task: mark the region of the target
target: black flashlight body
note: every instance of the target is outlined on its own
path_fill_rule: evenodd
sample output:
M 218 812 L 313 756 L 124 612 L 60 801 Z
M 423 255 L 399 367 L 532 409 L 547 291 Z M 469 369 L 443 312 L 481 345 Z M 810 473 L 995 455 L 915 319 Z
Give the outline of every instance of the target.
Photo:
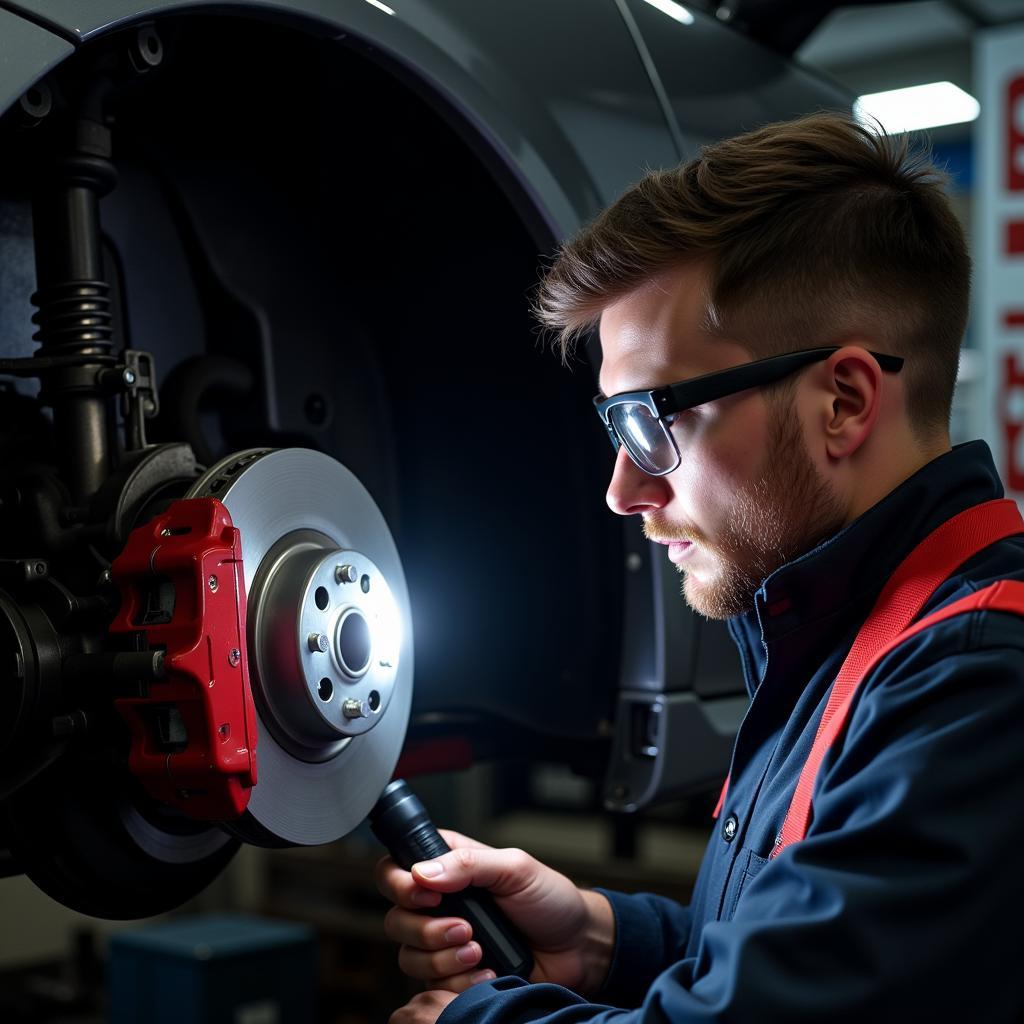
M 489 892 L 474 886 L 455 893 L 443 894 L 439 906 L 424 911 L 431 915 L 460 917 L 470 922 L 474 938 L 482 948 L 481 968 L 490 968 L 499 976 L 513 975 L 527 979 L 533 967 L 532 956 L 526 943 L 500 910 Z M 404 780 L 396 779 L 390 783 L 369 815 L 371 829 L 401 867 L 408 871 L 416 863 L 437 858 L 451 850 L 437 831 L 423 805 Z

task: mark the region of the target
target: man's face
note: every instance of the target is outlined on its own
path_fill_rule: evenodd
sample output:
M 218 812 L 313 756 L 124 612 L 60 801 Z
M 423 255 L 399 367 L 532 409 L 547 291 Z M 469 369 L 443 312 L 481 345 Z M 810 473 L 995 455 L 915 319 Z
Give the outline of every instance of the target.
M 754 389 L 680 413 L 670 427 L 683 457 L 679 467 L 663 478 L 645 475 L 620 447 L 607 495 L 608 504 L 617 514 L 641 514 L 647 538 L 667 545 L 669 558 L 683 575 L 683 595 L 694 610 L 711 618 L 726 618 L 751 608 L 754 594 L 768 574 L 838 529 L 845 520 L 841 503 L 808 454 L 802 422 L 794 406 L 769 401 L 761 389 Z M 606 395 L 661 386 L 751 361 L 751 353 L 737 344 L 712 335 L 701 329 L 706 307 L 706 273 L 698 266 L 688 266 L 664 273 L 604 310 L 599 324 L 602 349 L 601 389 Z

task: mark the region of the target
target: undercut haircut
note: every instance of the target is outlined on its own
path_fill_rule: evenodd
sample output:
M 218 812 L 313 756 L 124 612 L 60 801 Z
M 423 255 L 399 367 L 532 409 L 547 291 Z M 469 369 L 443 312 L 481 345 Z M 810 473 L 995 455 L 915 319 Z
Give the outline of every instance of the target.
M 968 316 L 971 267 L 964 234 L 946 194 L 948 179 L 923 151 L 912 150 L 906 136 L 889 136 L 837 113 L 821 113 L 778 123 L 704 147 L 695 158 L 675 168 L 650 172 L 561 248 L 537 289 L 533 311 L 543 326 L 555 331 L 563 360 L 568 361 L 575 341 L 598 324 L 602 310 L 660 273 L 685 264 L 705 264 L 710 276 L 704 327 L 713 334 L 736 341 L 756 358 L 865 338 L 879 350 L 904 357 L 908 415 L 916 436 L 923 439 L 948 429 L 960 347 Z

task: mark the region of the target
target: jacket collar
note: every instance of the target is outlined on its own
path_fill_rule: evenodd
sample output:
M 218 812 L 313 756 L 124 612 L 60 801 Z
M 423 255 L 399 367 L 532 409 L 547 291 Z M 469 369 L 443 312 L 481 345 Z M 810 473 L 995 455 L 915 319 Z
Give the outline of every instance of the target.
M 739 650 L 747 687 L 750 695 L 771 676 L 795 674 L 813 652 L 829 653 L 854 626 L 860 625 L 884 585 L 900 562 L 925 536 L 948 519 L 972 505 L 1003 496 L 1003 489 L 988 447 L 982 440 L 961 444 L 931 461 L 862 515 L 816 547 L 775 570 L 756 592 L 752 609 L 729 620 L 728 628 Z

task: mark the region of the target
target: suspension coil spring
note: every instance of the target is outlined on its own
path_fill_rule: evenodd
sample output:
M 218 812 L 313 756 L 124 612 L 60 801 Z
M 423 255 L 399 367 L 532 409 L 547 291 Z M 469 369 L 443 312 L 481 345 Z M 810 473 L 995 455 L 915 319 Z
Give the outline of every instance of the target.
M 109 351 L 112 345 L 112 320 L 109 284 L 99 280 L 78 280 L 59 283 L 42 288 L 32 295 L 31 300 L 38 309 L 31 320 L 39 327 L 33 338 L 43 346 L 41 350 L 68 349 Z

